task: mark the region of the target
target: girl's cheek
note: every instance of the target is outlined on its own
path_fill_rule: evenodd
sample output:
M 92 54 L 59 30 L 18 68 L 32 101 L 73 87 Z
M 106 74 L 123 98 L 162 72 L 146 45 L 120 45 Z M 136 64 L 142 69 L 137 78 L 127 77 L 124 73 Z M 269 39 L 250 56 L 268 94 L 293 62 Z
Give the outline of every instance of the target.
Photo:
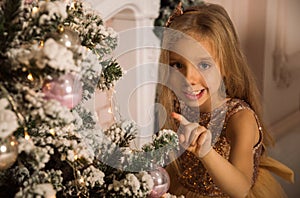
M 184 81 L 184 76 L 179 72 L 174 71 L 176 72 L 171 72 L 167 86 L 169 88 L 174 91 L 178 91 L 178 90 L 182 89 L 183 79 Z
M 212 71 L 209 71 L 203 74 L 203 76 L 206 82 L 207 86 L 209 89 L 210 93 L 214 93 L 218 91 L 221 84 L 222 77 L 221 76 L 219 71 L 215 70 L 210 70 Z

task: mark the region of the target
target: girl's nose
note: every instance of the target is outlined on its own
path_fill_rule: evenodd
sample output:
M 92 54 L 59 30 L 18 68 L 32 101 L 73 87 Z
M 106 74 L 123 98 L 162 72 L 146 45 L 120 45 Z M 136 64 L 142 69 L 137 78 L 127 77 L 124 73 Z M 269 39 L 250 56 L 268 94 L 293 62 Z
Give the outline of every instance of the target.
M 193 65 L 189 65 L 187 68 L 186 73 L 186 78 L 188 83 L 192 85 L 198 84 L 198 83 L 202 82 L 203 78 L 199 70 Z

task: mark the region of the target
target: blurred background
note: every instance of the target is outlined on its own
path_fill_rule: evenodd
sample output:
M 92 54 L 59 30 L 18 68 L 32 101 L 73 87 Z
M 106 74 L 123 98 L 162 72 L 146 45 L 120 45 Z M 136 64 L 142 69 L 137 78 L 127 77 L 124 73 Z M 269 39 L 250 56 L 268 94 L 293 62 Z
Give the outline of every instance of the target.
M 264 109 L 264 119 L 276 141 L 275 147 L 271 149 L 270 154 L 275 158 L 284 163 L 295 171 L 295 184 L 291 185 L 278 178 L 290 198 L 300 197 L 300 175 L 300 158 L 297 151 L 300 150 L 300 41 L 299 33 L 300 29 L 299 21 L 300 15 L 300 0 L 207 0 L 207 2 L 223 5 L 229 14 L 237 29 L 244 52 L 257 80 L 262 96 L 262 102 Z M 116 112 L 123 116 L 121 118 L 134 120 L 141 129 L 136 143 L 138 146 L 151 139 L 153 132 L 153 115 L 155 91 L 155 83 L 157 79 L 157 64 L 159 52 L 159 40 L 152 30 L 155 22 L 162 13 L 168 14 L 169 10 L 168 4 L 171 6 L 177 4 L 177 0 L 150 0 L 87 0 L 103 17 L 108 25 L 118 32 L 120 36 L 120 47 L 116 49 L 115 56 L 126 73 L 116 86 L 114 91 L 102 93 L 96 93 L 93 104 L 99 116 L 100 124 L 105 129 L 116 117 Z M 189 0 L 189 3 L 198 2 Z

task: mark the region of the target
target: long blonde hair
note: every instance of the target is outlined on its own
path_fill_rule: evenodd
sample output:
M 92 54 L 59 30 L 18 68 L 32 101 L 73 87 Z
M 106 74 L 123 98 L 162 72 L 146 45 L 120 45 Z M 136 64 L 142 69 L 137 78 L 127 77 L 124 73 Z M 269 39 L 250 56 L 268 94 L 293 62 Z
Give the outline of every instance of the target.
M 216 58 L 219 62 L 221 72 L 226 90 L 227 97 L 241 99 L 247 102 L 257 115 L 261 123 L 262 118 L 260 95 L 253 75 L 242 52 L 236 31 L 230 18 L 225 9 L 221 5 L 204 3 L 198 6 L 188 8 L 179 16 L 174 17 L 172 21 L 169 25 L 169 28 L 195 37 L 196 36 L 198 40 L 208 40 L 212 45 L 216 54 Z M 159 128 L 170 128 L 174 130 L 177 130 L 177 125 L 174 120 L 170 118 L 170 112 L 175 111 L 174 106 L 175 96 L 169 88 L 162 83 L 157 86 L 157 103 L 159 103 L 165 107 L 165 112 L 158 110 Z M 168 39 L 166 35 L 163 39 L 160 61 L 163 65 L 168 64 L 168 50 L 164 49 L 164 45 L 168 45 Z M 166 80 L 167 71 L 165 66 L 161 66 L 159 72 L 159 78 L 161 82 L 167 81 Z M 262 123 L 261 124 L 264 132 L 264 144 L 268 145 L 272 143 L 272 139 Z M 162 119 L 166 117 L 167 115 L 168 119 Z

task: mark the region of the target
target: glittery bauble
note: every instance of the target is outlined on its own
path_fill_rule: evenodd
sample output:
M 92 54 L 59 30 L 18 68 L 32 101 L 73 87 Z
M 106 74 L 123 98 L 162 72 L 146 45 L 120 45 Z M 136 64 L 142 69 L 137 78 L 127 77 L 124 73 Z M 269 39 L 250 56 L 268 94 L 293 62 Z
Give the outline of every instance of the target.
M 77 46 L 81 45 L 79 36 L 78 36 L 77 32 L 74 31 L 67 27 L 60 26 L 58 29 L 58 32 L 48 34 L 46 37 L 48 38 L 52 38 L 59 43 L 66 47 L 71 49 L 76 47 Z
M 15 138 L 14 136 L 10 136 L 2 140 L 1 138 L 0 141 L 0 171 L 5 170 L 12 166 L 15 162 L 17 158 L 18 154 L 18 143 Z
M 58 101 L 63 105 L 71 109 L 77 105 L 81 101 L 82 97 L 82 85 L 80 79 L 76 77 L 71 74 L 67 74 L 55 79 L 45 80 L 42 90 L 45 95 L 46 100 L 47 99 L 54 99 Z
M 61 27 L 59 32 L 54 37 L 55 40 L 68 48 L 71 48 L 80 45 L 80 39 L 77 33 L 69 28 L 65 27 Z
M 149 171 L 149 173 L 151 176 L 153 180 L 154 184 L 153 188 L 150 194 L 150 197 L 153 198 L 159 198 L 168 191 L 170 184 L 170 179 L 169 175 L 165 169 L 161 167 L 155 167 L 155 168 Z

